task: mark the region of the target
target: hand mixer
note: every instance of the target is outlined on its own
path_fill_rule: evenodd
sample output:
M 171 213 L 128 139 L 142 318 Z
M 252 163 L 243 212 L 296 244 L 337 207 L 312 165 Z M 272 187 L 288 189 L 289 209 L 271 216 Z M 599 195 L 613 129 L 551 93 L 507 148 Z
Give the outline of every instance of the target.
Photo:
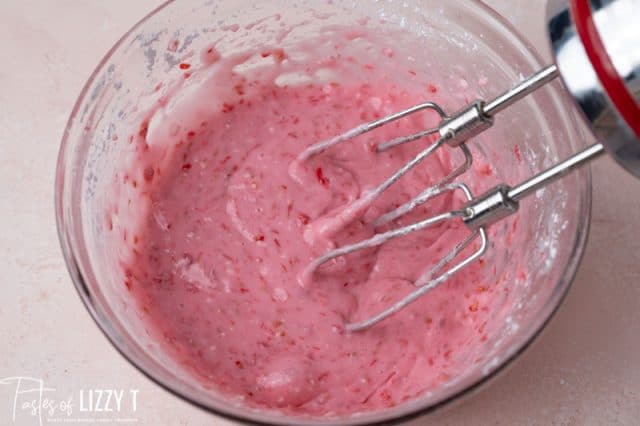
M 403 227 L 376 234 L 368 239 L 334 249 L 313 261 L 304 274 L 313 274 L 322 264 L 355 251 L 378 246 L 391 239 L 450 220 L 460 220 L 469 228 L 469 234 L 415 282 L 416 289 L 386 309 L 360 322 L 346 324 L 348 331 L 364 330 L 395 313 L 444 282 L 454 274 L 478 259 L 485 253 L 488 245 L 486 227 L 516 212 L 520 200 L 548 184 L 607 152 L 632 174 L 640 176 L 640 0 L 570 0 L 552 0 L 548 6 L 549 30 L 556 63 L 548 66 L 490 101 L 478 100 L 449 116 L 441 107 L 431 102 L 426 102 L 371 122 L 360 125 L 340 135 L 310 146 L 296 160 L 297 165 L 339 143 L 344 143 L 360 135 L 423 110 L 435 110 L 442 119 L 437 127 L 381 143 L 376 147 L 379 152 L 435 134 L 435 141 L 377 187 L 369 191 L 341 212 L 333 228 L 326 226 L 319 231 L 329 234 L 338 231 L 340 225 L 354 220 L 380 195 L 409 171 L 438 149 L 447 146 L 460 149 L 466 160 L 435 185 L 427 189 L 407 203 L 379 217 L 374 224 L 381 225 L 392 221 L 431 199 L 447 192 L 461 191 L 466 201 L 462 208 L 437 215 Z M 456 180 L 471 167 L 473 159 L 466 144 L 472 138 L 492 126 L 495 117 L 498 113 L 552 80 L 560 76 L 599 141 L 548 169 L 514 186 L 501 184 L 475 198 L 467 185 Z M 471 254 L 459 259 L 461 253 L 476 240 L 480 242 Z

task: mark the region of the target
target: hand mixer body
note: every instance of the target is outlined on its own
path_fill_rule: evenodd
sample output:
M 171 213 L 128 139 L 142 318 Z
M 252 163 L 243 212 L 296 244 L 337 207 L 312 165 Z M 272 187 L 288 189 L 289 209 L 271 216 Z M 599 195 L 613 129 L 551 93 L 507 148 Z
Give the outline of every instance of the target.
M 374 235 L 369 239 L 332 250 L 312 262 L 303 273 L 303 281 L 307 281 L 322 264 L 355 251 L 378 246 L 393 238 L 397 238 L 447 220 L 461 220 L 470 230 L 469 236 L 463 240 L 415 282 L 415 290 L 379 313 L 363 321 L 345 325 L 349 331 L 364 330 L 385 319 L 444 282 L 451 276 L 483 255 L 488 245 L 486 227 L 516 212 L 521 199 L 606 152 L 610 153 L 627 170 L 640 178 L 640 25 L 640 0 L 551 0 L 548 6 L 550 40 L 554 51 L 556 63 L 536 73 L 490 101 L 478 100 L 449 116 L 436 104 L 426 102 L 369 123 L 363 124 L 331 139 L 314 144 L 302 153 L 292 165 L 292 171 L 302 167 L 305 161 L 339 143 L 345 143 L 360 135 L 425 109 L 435 110 L 442 118 L 437 127 L 380 143 L 376 150 L 381 151 L 428 136 L 437 135 L 437 140 L 382 183 L 345 208 L 336 224 L 344 224 L 359 217 L 378 196 L 435 151 L 445 145 L 463 150 L 465 161 L 434 186 L 426 189 L 412 200 L 378 218 L 374 225 L 387 224 L 424 203 L 447 192 L 460 191 L 468 202 L 460 209 L 425 219 L 413 224 Z M 475 198 L 465 183 L 456 180 L 470 168 L 473 160 L 466 144 L 475 136 L 492 126 L 496 114 L 551 81 L 560 75 L 599 142 L 594 144 L 513 187 L 502 184 Z M 340 231 L 340 225 L 332 226 L 322 223 L 316 231 L 330 233 Z M 469 250 L 477 239 L 479 244 Z
M 640 24 L 640 0 L 572 0 L 570 4 L 567 0 L 550 0 L 547 9 L 549 36 L 557 67 L 565 85 L 594 134 L 607 150 L 623 167 L 636 176 L 640 178 Z

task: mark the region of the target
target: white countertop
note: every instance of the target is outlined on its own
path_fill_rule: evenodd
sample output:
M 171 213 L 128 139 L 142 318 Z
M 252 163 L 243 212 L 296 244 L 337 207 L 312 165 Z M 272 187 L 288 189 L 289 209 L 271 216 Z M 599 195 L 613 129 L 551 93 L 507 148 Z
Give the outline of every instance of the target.
M 232 424 L 199 410 L 159 388 L 124 360 L 96 327 L 78 297 L 65 268 L 56 235 L 53 202 L 54 170 L 59 143 L 67 117 L 81 88 L 100 58 L 128 28 L 160 2 L 156 0 L 0 0 L 0 219 L 4 225 L 0 234 L 0 269 L 3 279 L 0 307 L 0 424 L 11 424 L 17 382 L 1 384 L 7 377 L 29 377 L 42 379 L 46 387 L 57 389 L 46 393 L 56 399 L 73 397 L 74 416 L 79 414 L 79 391 L 87 398 L 89 389 L 118 389 L 128 394 L 121 413 L 94 413 L 89 417 L 137 419 L 137 424 L 151 425 Z M 594 163 L 593 217 L 590 240 L 574 286 L 556 317 L 532 347 L 508 370 L 479 391 L 428 418 L 412 422 L 416 425 L 513 425 L 635 425 L 640 423 L 640 237 L 640 180 L 635 180 L 606 158 Z M 508 17 L 537 46 L 546 53 L 543 25 L 544 0 L 493 0 L 488 2 Z M 20 408 L 21 403 L 38 395 L 20 394 L 15 424 L 38 424 L 38 419 Z M 130 390 L 138 390 L 136 412 L 131 406 Z

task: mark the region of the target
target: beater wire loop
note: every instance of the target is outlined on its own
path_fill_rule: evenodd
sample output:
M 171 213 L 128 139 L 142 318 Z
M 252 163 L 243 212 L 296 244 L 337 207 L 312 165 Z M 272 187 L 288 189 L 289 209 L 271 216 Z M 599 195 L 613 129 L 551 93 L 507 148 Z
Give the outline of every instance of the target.
M 465 162 L 454 170 L 435 185 L 428 188 L 411 200 L 397 208 L 389 212 L 382 215 L 375 221 L 375 225 L 378 226 L 388 223 L 404 215 L 415 208 L 423 204 L 446 191 L 449 187 L 447 185 L 464 173 L 469 170 L 472 165 L 473 157 L 465 143 L 459 146 L 465 157 Z
M 488 245 L 488 241 L 485 229 L 481 228 L 470 235 L 469 243 L 480 236 L 480 246 L 472 255 L 466 258 L 436 278 L 428 281 L 420 285 L 416 282 L 417 289 L 413 291 L 403 298 L 384 310 L 360 322 L 349 323 L 345 325 L 345 329 L 350 332 L 361 331 L 369 328 L 408 306 L 419 298 L 437 287 L 446 281 L 454 274 L 475 261 L 485 253 Z
M 297 161 L 304 161 L 338 144 L 352 139 L 363 134 L 401 119 L 407 116 L 423 110 L 435 110 L 441 118 L 446 118 L 446 114 L 440 106 L 432 102 L 425 102 L 408 108 L 373 121 L 359 125 L 339 135 L 312 145 L 306 149 L 298 156 Z M 439 132 L 439 127 L 434 128 L 425 130 L 408 136 L 395 139 L 393 141 L 404 140 L 395 144 L 405 143 Z M 391 143 L 392 141 L 381 144 L 383 145 Z

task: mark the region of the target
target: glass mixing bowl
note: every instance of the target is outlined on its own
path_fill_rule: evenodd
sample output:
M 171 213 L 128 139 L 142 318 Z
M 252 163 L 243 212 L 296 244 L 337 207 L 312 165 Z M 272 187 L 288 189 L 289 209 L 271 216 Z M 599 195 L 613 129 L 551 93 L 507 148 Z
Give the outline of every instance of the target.
M 118 248 L 110 245 L 105 230 L 104 212 L 114 172 L 121 163 L 126 144 L 117 141 L 117 133 L 142 105 L 158 83 L 184 72 L 176 66 L 183 58 L 225 35 L 218 48 L 223 55 L 257 43 L 277 45 L 308 37 L 325 25 L 354 25 L 369 16 L 368 26 L 398 27 L 411 36 L 397 46 L 403 53 L 417 57 L 416 68 L 452 94 L 466 92 L 487 98 L 543 66 L 537 55 L 509 24 L 482 3 L 468 0 L 346 1 L 335 2 L 291 0 L 285 9 L 282 2 L 239 0 L 228 1 L 180 0 L 163 4 L 132 28 L 108 53 L 87 82 L 73 110 L 63 137 L 57 166 L 56 193 L 56 215 L 62 249 L 75 286 L 90 313 L 109 340 L 133 364 L 154 381 L 179 396 L 211 412 L 226 417 L 267 424 L 366 424 L 403 419 L 427 412 L 483 383 L 518 355 L 541 330 L 565 295 L 581 258 L 588 231 L 590 212 L 590 174 L 583 168 L 524 201 L 520 213 L 492 228 L 493 242 L 485 259 L 503 266 L 486 278 L 502 282 L 506 289 L 502 305 L 489 329 L 484 353 L 458 375 L 420 397 L 390 409 L 347 417 L 295 418 L 271 411 L 260 411 L 236 404 L 199 383 L 167 354 L 146 331 L 139 314 L 122 285 L 118 269 Z M 581 148 L 582 134 L 559 83 L 554 83 L 500 114 L 494 127 L 471 144 L 476 155 L 483 156 L 494 165 L 501 179 L 512 184 Z M 459 107 L 469 99 L 452 96 L 444 106 L 450 110 Z M 509 228 L 516 229 L 507 240 L 500 241 Z

